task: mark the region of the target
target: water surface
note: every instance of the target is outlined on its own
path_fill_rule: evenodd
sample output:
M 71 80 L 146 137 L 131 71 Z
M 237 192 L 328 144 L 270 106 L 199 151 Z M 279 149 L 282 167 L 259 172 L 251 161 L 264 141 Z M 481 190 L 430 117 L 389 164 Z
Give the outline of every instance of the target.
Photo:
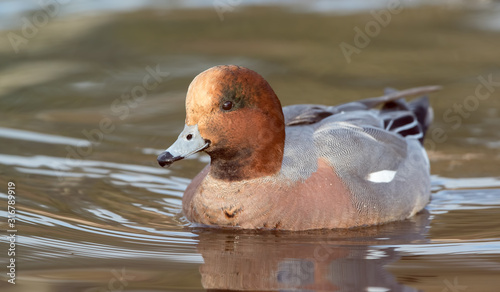
M 497 291 L 500 284 L 500 85 L 499 31 L 497 23 L 499 7 L 495 3 L 447 1 L 431 6 L 406 1 L 367 43 L 347 59 L 341 49 L 342 42 L 354 46 L 357 28 L 364 32 L 367 24 L 376 20 L 370 10 L 381 11 L 389 7 L 382 1 L 373 4 L 339 1 L 331 7 L 320 0 L 288 6 L 280 2 L 265 6 L 258 2 L 231 6 L 221 17 L 211 3 L 174 4 L 159 5 L 138 1 L 120 7 L 105 0 L 102 5 L 76 3 L 61 5 L 59 12 L 31 35 L 22 34 L 22 17 L 32 20 L 40 10 L 35 2 L 25 7 L 1 6 L 21 13 L 2 24 L 0 47 L 0 190 L 2 230 L 7 230 L 7 185 L 10 180 L 16 184 L 17 228 L 17 285 L 9 284 L 3 267 L 0 285 L 2 291 L 165 291 L 219 289 L 250 290 L 367 291 Z M 184 98 L 188 84 L 196 74 L 216 64 L 235 64 L 249 67 L 265 76 L 285 105 L 300 103 L 336 104 L 381 94 L 384 87 L 405 88 L 439 83 L 445 89 L 431 96 L 436 118 L 426 143 L 432 167 L 433 199 L 424 212 L 409 220 L 374 227 L 348 230 L 296 232 L 215 230 L 193 226 L 181 215 L 181 196 L 189 181 L 209 160 L 203 153 L 164 169 L 157 166 L 156 155 L 174 141 L 184 125 Z M 0 242 L 1 265 L 6 267 L 8 243 Z M 13 33 L 25 39 L 14 48 L 7 34 Z M 488 90 L 476 88 L 488 78 L 494 81 Z M 140 89 L 147 75 L 152 85 L 149 89 Z

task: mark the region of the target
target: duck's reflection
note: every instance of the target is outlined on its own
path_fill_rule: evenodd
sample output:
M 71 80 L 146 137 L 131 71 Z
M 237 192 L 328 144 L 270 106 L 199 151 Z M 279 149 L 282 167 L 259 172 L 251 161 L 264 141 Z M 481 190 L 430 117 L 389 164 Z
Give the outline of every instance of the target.
M 380 226 L 353 230 L 303 232 L 297 233 L 272 232 L 228 231 L 200 229 L 195 231 L 199 236 L 198 249 L 204 259 L 204 263 L 200 268 L 203 287 L 207 289 L 242 290 L 298 290 L 347 291 L 418 291 L 410 287 L 399 284 L 396 279 L 384 266 L 397 261 L 399 257 L 393 245 L 424 241 L 429 219 L 428 213 L 424 212 L 409 220 Z

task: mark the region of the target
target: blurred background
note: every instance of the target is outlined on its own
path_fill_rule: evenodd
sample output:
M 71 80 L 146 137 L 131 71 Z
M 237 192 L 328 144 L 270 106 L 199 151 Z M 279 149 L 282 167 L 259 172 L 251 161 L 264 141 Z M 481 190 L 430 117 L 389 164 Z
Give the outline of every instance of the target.
M 16 285 L 9 284 L 6 272 L 0 273 L 2 291 L 163 291 L 218 289 L 250 290 L 377 291 L 496 291 L 500 281 L 500 111 L 500 2 L 487 0 L 416 1 L 408 0 L 260 1 L 256 0 L 126 1 L 29 0 L 23 1 L 0 1 L 0 172 L 1 230 L 7 230 L 7 182 L 15 182 L 17 212 Z M 345 231 L 320 231 L 300 233 L 220 231 L 191 225 L 180 213 L 183 189 L 209 160 L 203 153 L 164 169 L 157 165 L 156 156 L 176 139 L 184 124 L 184 99 L 188 84 L 199 72 L 219 64 L 237 64 L 257 71 L 271 84 L 284 106 L 299 103 L 335 104 L 381 95 L 386 87 L 400 89 L 428 85 L 442 85 L 444 90 L 430 95 L 435 117 L 425 143 L 431 163 L 433 198 L 426 211 L 411 220 L 377 227 Z M 7 266 L 9 243 L 0 241 L 0 266 Z

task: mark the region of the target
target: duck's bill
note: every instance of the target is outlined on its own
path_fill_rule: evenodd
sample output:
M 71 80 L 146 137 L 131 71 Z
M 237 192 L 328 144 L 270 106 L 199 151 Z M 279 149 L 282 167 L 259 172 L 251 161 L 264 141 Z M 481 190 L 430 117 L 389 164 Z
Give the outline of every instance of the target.
M 199 132 L 197 124 L 190 126 L 186 125 L 184 129 L 181 133 L 176 141 L 166 150 L 160 154 L 157 158 L 159 165 L 163 167 L 166 166 L 170 166 L 174 162 L 185 158 L 191 155 L 201 151 L 209 147 L 210 145 L 210 141 L 204 139 Z

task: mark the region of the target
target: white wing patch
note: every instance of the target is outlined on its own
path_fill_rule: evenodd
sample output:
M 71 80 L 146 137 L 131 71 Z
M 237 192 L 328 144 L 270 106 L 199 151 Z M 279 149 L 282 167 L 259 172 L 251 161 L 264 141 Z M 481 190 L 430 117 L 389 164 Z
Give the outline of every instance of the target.
M 386 183 L 390 182 L 394 179 L 396 172 L 397 171 L 389 170 L 380 170 L 382 171 L 373 172 L 368 174 L 366 178 L 369 181 L 376 183 Z

